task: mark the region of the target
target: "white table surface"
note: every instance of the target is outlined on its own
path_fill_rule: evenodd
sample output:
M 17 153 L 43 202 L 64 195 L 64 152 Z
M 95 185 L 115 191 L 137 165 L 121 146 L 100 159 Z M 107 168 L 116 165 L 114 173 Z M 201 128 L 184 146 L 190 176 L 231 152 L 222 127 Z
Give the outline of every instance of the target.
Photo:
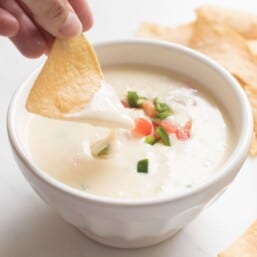
M 39 198 L 28 185 L 17 167 L 11 154 L 6 131 L 6 115 L 8 103 L 12 94 L 22 80 L 36 67 L 43 62 L 44 58 L 34 60 L 24 59 L 7 39 L 0 38 L 0 145 L 0 257 L 72 257 L 83 256 L 96 257 L 100 256 L 113 257 L 207 257 L 213 256 L 240 235 L 253 220 L 257 218 L 257 159 L 248 159 L 236 180 L 225 194 L 210 208 L 206 210 L 195 220 L 172 239 L 153 247 L 136 250 L 125 250 L 105 247 L 86 238 L 73 227 L 64 221 L 46 205 Z M 202 3 L 210 2 L 257 12 L 257 1 L 249 0 L 216 0 L 211 1 L 191 0 L 107 0 L 103 1 L 97 0 L 90 1 L 94 13 L 95 25 L 88 35 L 90 39 L 96 42 L 100 40 L 125 38 L 134 36 L 140 22 L 144 20 L 159 22 L 165 24 L 176 24 L 188 21 L 194 17 L 193 12 L 194 7 Z

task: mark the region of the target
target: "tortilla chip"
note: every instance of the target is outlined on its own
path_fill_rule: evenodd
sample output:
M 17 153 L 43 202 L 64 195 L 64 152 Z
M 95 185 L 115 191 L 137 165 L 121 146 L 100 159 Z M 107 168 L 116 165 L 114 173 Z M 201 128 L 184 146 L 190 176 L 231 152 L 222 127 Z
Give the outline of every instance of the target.
M 255 157 L 257 154 L 257 136 L 256 131 L 255 133 L 256 129 L 256 122 L 255 120 L 255 123 L 254 127 L 255 125 L 255 130 L 253 133 L 252 138 L 251 144 L 250 146 L 250 150 L 249 152 L 250 156 Z
M 247 45 L 246 40 L 239 34 L 230 28 L 218 22 L 214 22 L 199 14 L 196 22 L 194 28 L 191 39 L 189 45 L 196 50 L 200 51 L 218 62 L 223 66 L 231 73 L 237 77 L 245 84 L 255 87 L 257 86 L 257 65 L 256 61 L 255 56 L 253 56 Z
M 209 20 L 218 21 L 224 24 L 229 26 L 240 34 L 247 39 L 257 39 L 257 15 L 250 13 L 238 10 L 223 8 L 211 5 L 203 5 L 196 10 L 197 14 L 203 16 L 207 17 Z
M 162 26 L 157 24 L 151 23 L 143 22 L 140 26 L 138 33 L 139 36 L 144 37 L 163 40 L 180 44 L 184 45 L 188 45 L 188 43 L 191 37 L 193 27 L 193 23 L 184 24 L 177 27 L 171 28 L 173 27 Z
M 252 156 L 256 156 L 257 154 L 257 117 L 257 88 L 255 88 L 251 86 L 246 85 L 245 87 L 244 85 L 244 89 L 247 95 L 251 105 L 253 113 L 254 126 L 254 130 L 251 144 L 250 151 L 250 155 Z
M 101 70 L 96 56 L 92 47 L 82 34 L 81 36 L 66 40 L 56 40 L 45 64 L 36 80 L 27 100 L 26 107 L 28 111 L 44 116 L 52 118 L 61 118 L 64 114 L 69 113 L 77 112 L 83 109 L 87 102 L 89 102 L 93 95 L 100 87 L 100 83 L 103 78 Z
M 218 255 L 218 257 L 256 257 L 257 255 L 257 221 L 255 221 L 239 239 L 234 242 L 231 246 Z

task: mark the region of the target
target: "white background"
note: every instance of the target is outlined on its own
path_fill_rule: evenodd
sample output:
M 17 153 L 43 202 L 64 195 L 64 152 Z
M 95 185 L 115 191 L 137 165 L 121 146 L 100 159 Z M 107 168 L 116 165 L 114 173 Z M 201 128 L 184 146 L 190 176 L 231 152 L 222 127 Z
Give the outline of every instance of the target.
M 240 235 L 253 220 L 257 218 L 257 160 L 248 160 L 235 181 L 228 190 L 212 207 L 205 211 L 175 237 L 157 246 L 138 250 L 125 250 L 105 247 L 86 238 L 72 226 L 66 223 L 37 197 L 25 180 L 16 166 L 11 154 L 6 131 L 6 115 L 8 103 L 12 94 L 26 76 L 45 60 L 43 58 L 35 60 L 24 59 L 7 39 L 0 38 L 0 156 L 0 257 L 72 257 L 83 256 L 96 257 L 100 256 L 115 257 L 206 257 L 213 256 Z M 185 0 L 89 0 L 93 10 L 95 22 L 94 26 L 88 34 L 89 38 L 95 42 L 102 40 L 132 37 L 134 36 L 140 22 L 144 20 L 153 21 L 173 25 L 189 21 L 194 18 L 193 9 L 199 4 L 209 2 L 242 9 L 251 10 L 257 14 L 257 1 L 251 0 L 219 0 L 213 1 Z

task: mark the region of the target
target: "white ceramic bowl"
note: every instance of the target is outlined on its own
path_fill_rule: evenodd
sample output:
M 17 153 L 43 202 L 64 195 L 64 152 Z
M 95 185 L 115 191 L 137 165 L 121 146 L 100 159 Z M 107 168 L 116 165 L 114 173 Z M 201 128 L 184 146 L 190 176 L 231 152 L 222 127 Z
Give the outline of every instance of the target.
M 121 200 L 109 199 L 82 192 L 57 181 L 39 168 L 29 155 L 26 142 L 26 128 L 30 115 L 24 109 L 26 98 L 37 73 L 32 74 L 19 88 L 12 99 L 8 114 L 8 128 L 9 138 L 15 158 L 25 177 L 40 197 L 61 215 L 67 221 L 75 226 L 85 234 L 99 242 L 112 246 L 129 248 L 142 247 L 154 244 L 166 239 L 174 234 L 194 218 L 210 203 L 224 192 L 230 182 L 234 179 L 247 156 L 252 132 L 252 113 L 247 98 L 241 88 L 233 77 L 217 64 L 209 59 L 192 50 L 176 45 L 165 43 L 137 40 L 129 40 L 99 44 L 95 46 L 101 65 L 108 65 L 130 63 L 152 65 L 178 72 L 198 82 L 204 89 L 209 91 L 225 110 L 230 120 L 234 135 L 233 150 L 222 167 L 205 183 L 188 190 L 167 197 L 137 202 L 122 202 Z

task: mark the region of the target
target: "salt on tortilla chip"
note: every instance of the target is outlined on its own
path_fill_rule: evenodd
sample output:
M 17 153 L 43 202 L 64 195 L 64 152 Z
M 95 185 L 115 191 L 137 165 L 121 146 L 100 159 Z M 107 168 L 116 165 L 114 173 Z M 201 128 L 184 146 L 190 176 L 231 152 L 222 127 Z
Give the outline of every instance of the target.
M 257 255 L 257 221 L 255 221 L 247 230 L 244 234 L 229 247 L 218 255 L 218 257 L 256 257 Z
M 189 46 L 205 54 L 215 60 L 227 69 L 231 73 L 240 79 L 243 83 L 254 87 L 257 86 L 257 65 L 255 57 L 251 52 L 247 45 L 246 40 L 239 34 L 230 28 L 223 24 L 219 22 L 215 22 L 208 19 L 204 16 L 198 15 L 190 41 Z
M 250 86 L 246 85 L 245 84 L 244 89 L 247 95 L 252 108 L 254 124 L 254 128 L 251 145 L 250 150 L 250 155 L 252 156 L 256 156 L 257 154 L 257 88 Z
M 191 37 L 193 27 L 193 23 L 184 24 L 177 27 L 173 27 L 163 26 L 153 23 L 143 22 L 140 26 L 138 33 L 139 37 L 144 37 L 163 40 L 176 43 L 183 45 L 188 45 L 188 43 Z
M 93 49 L 89 42 L 85 38 L 83 34 L 74 38 L 66 40 L 55 40 L 51 51 L 46 62 L 36 80 L 31 90 L 27 100 L 26 107 L 28 111 L 44 116 L 52 118 L 62 118 L 64 114 L 76 112 L 80 111 L 89 102 L 93 95 L 100 87 L 100 83 L 103 78 L 101 70 L 97 58 Z
M 207 17 L 209 20 L 218 21 L 224 24 L 229 26 L 240 34 L 247 39 L 257 39 L 257 15 L 252 13 L 246 12 L 239 10 L 229 9 L 212 5 L 206 4 L 208 5 L 203 5 L 196 9 L 196 13 L 199 15 Z

